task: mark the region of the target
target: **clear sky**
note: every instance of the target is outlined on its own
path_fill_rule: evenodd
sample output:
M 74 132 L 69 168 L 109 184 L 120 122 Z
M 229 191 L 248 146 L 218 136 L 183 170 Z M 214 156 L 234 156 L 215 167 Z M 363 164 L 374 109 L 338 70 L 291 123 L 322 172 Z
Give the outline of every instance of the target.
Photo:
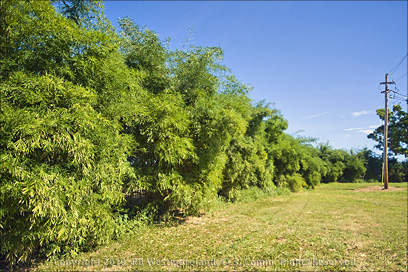
M 391 71 L 403 60 L 397 70 L 390 76 L 390 80 L 394 79 L 401 94 L 407 96 L 407 58 L 403 59 L 407 52 L 407 1 L 196 1 L 105 1 L 105 13 L 116 28 L 118 18 L 128 16 L 136 23 L 158 33 L 161 39 L 171 38 L 171 48 L 181 48 L 193 28 L 193 34 L 189 44 L 204 46 L 219 46 L 225 51 L 224 63 L 238 79 L 254 87 L 250 97 L 256 101 L 264 99 L 274 105 L 290 123 L 287 133 L 317 138 L 322 142 L 327 142 L 335 148 L 372 148 L 375 143 L 367 138 L 367 134 L 380 125 L 380 120 L 374 111 L 384 106 L 384 95 L 380 93 L 384 86 L 378 84 L 385 80 L 385 74 Z M 407 103 L 391 98 L 390 104 L 401 103 L 406 111 Z

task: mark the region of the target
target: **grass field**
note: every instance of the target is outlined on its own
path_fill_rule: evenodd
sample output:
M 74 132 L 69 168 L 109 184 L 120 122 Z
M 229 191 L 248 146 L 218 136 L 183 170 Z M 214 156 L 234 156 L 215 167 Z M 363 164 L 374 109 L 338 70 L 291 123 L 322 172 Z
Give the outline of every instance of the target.
M 407 190 L 389 191 L 355 190 L 363 187 L 380 186 L 380 184 L 323 184 L 314 190 L 244 203 L 224 204 L 215 210 L 200 217 L 192 217 L 176 225 L 162 225 L 143 227 L 136 234 L 128 236 L 96 251 L 78 255 L 75 259 L 53 259 L 39 266 L 37 270 L 114 271 L 200 270 L 211 271 L 227 270 L 236 271 L 248 270 L 267 271 L 273 270 L 320 271 L 371 271 L 375 270 L 398 271 L 407 271 L 407 201 Z M 408 184 L 389 184 L 394 187 L 406 188 Z

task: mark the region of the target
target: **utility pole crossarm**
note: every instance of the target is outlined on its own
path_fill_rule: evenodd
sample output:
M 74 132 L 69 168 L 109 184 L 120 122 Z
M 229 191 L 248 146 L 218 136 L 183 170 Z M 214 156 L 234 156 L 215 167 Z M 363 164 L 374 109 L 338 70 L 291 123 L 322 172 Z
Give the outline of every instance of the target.
M 397 84 L 393 81 L 391 82 L 381 82 L 379 83 L 383 85 L 386 84 Z M 383 92 L 384 92 L 384 91 L 383 90 Z

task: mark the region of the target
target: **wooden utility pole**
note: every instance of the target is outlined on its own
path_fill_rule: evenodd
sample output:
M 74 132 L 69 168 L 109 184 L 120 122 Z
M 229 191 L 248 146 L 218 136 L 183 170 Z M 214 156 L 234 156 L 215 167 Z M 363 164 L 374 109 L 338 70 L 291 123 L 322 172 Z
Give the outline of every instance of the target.
M 388 74 L 386 74 L 385 77 L 385 82 L 381 82 L 380 84 L 384 84 L 385 86 L 385 90 L 381 92 L 386 94 L 385 95 L 385 110 L 384 123 L 385 121 L 384 128 L 384 144 L 383 163 L 383 177 L 384 189 L 388 189 L 388 156 L 387 158 L 388 151 L 387 153 L 388 145 L 388 92 L 389 94 L 388 84 L 395 84 L 395 82 L 388 82 Z

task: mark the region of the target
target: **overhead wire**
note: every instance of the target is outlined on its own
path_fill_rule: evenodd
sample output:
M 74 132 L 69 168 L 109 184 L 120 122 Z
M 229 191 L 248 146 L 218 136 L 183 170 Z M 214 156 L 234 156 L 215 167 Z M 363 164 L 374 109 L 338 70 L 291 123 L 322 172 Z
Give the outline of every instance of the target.
M 394 80 L 391 76 L 397 71 L 400 66 L 408 56 L 408 52 L 394 67 L 394 68 L 389 71 L 389 73 L 388 73 L 392 80 L 395 85 L 395 90 L 394 90 L 392 95 L 389 96 L 389 98 L 395 100 L 390 104 L 392 105 L 399 104 L 402 102 L 406 102 L 408 105 L 408 98 L 407 96 L 400 93 L 399 94 L 399 90 L 396 86 L 396 82 L 397 82 L 406 76 L 407 76 L 408 73 L 406 73 L 398 78 L 397 80 Z M 379 84 L 378 89 L 381 90 L 381 84 Z
M 393 92 L 392 97 L 390 95 L 390 98 L 395 99 L 400 99 L 404 101 L 407 101 L 407 97 L 408 99 L 407 95 L 399 93 L 399 89 L 396 87 L 395 86 L 395 90 L 391 91 Z
M 395 93 L 399 93 L 400 90 L 399 89 L 395 84 L 394 89 L 395 90 L 391 90 Z M 401 95 L 403 95 L 402 93 Z
M 406 100 L 407 96 L 399 93 L 395 93 L 394 96 L 397 95 L 401 97 L 399 98 L 405 98 Z
M 408 73 L 405 73 L 405 74 L 396 80 L 394 81 L 397 82 L 398 81 L 407 75 Z
M 393 101 L 395 102 L 391 102 L 389 106 L 392 107 L 398 104 L 399 105 L 401 106 L 401 102 L 399 101 Z
M 406 101 L 406 97 L 399 97 L 395 96 L 393 97 L 389 97 L 392 99 L 403 101 Z
M 389 73 L 390 76 L 396 71 L 408 55 L 408 52 L 402 59 Z
M 404 102 L 407 103 L 408 103 L 408 97 L 405 95 L 398 92 L 400 91 L 396 85 L 394 85 L 395 90 L 391 90 L 392 94 L 390 94 L 389 98 L 393 100 L 395 100 L 394 101 L 390 103 L 390 107 L 396 104 L 402 105 L 400 104 Z M 405 76 L 405 75 L 400 78 L 400 79 Z

